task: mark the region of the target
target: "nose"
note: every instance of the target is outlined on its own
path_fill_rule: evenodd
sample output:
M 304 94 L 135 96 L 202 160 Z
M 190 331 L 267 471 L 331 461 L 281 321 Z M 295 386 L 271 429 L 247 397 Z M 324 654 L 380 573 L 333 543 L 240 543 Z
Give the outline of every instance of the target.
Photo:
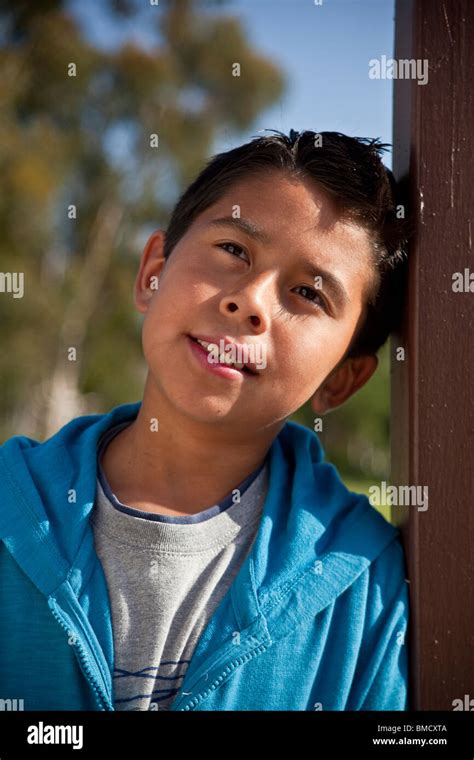
M 228 317 L 230 313 L 234 315 L 234 319 L 238 319 L 245 328 L 249 322 L 256 334 L 265 332 L 269 327 L 272 298 L 273 298 L 272 275 L 267 272 L 253 278 L 251 282 L 247 281 L 245 285 L 229 294 L 222 297 L 219 306 L 221 313 Z

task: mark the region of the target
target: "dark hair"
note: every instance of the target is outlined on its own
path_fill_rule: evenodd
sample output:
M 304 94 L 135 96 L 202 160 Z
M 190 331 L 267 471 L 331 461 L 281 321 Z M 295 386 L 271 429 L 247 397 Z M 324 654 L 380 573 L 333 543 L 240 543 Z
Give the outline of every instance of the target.
M 255 138 L 250 142 L 226 152 L 215 155 L 206 165 L 175 205 L 167 229 L 163 257 L 168 258 L 175 246 L 199 214 L 215 203 L 239 180 L 269 170 L 279 170 L 297 178 L 313 180 L 331 196 L 341 216 L 364 227 L 372 239 L 375 271 L 375 284 L 367 298 L 365 318 L 344 357 L 374 354 L 385 342 L 389 334 L 399 326 L 403 299 L 404 263 L 406 259 L 406 242 L 412 230 L 410 220 L 397 217 L 397 209 L 400 204 L 397 185 L 392 173 L 383 165 L 380 155 L 390 145 L 375 139 L 350 137 L 337 132 L 297 132 L 292 129 L 288 136 L 276 129 L 274 135 Z

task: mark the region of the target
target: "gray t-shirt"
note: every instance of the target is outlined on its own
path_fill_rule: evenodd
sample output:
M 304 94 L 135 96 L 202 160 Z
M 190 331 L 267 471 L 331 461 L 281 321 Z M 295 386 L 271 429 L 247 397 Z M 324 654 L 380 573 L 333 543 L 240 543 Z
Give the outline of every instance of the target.
M 112 616 L 114 647 L 113 698 L 115 710 L 168 710 L 180 688 L 194 649 L 212 614 L 227 591 L 251 547 L 256 535 L 268 486 L 268 467 L 266 462 L 243 481 L 220 503 L 194 515 L 179 517 L 149 513 L 121 504 L 112 492 L 100 464 L 100 457 L 110 439 L 130 422 L 109 429 L 99 442 L 97 496 L 91 518 L 96 550 L 103 567 L 108 587 Z

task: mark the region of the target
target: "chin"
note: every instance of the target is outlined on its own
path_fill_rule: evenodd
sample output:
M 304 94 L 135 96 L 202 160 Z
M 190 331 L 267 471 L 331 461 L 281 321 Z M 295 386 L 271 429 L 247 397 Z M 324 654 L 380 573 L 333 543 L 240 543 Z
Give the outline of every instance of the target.
M 175 410 L 177 414 L 205 423 L 210 423 L 223 420 L 227 417 L 233 417 L 232 413 L 235 409 L 235 399 L 208 394 L 204 396 L 201 389 L 196 383 L 190 388 L 188 380 L 182 384 L 176 381 L 175 375 L 167 377 L 161 373 L 157 373 L 150 370 L 153 385 L 160 398 L 159 405 L 162 409 L 164 404 L 166 408 Z M 234 417 L 233 424 L 237 423 Z

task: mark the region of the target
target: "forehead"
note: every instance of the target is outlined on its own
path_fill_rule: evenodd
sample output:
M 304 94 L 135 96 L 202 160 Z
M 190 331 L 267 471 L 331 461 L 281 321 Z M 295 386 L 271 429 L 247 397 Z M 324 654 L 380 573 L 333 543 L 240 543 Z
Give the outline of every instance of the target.
M 193 225 L 194 231 L 208 231 L 217 234 L 217 228 L 211 223 L 216 219 L 228 216 L 238 217 L 260 231 L 262 235 L 258 243 L 286 256 L 294 254 L 328 268 L 345 280 L 350 280 L 353 285 L 354 278 L 361 282 L 365 297 L 373 284 L 375 274 L 372 262 L 371 241 L 367 231 L 356 223 L 343 219 L 337 206 L 327 192 L 311 180 L 292 177 L 275 170 L 258 176 L 253 175 L 242 178 L 223 194 L 219 200 L 199 215 Z M 234 234 L 246 234 L 235 225 Z M 226 232 L 223 225 L 220 237 Z M 346 282 L 346 288 L 350 290 L 350 282 Z

